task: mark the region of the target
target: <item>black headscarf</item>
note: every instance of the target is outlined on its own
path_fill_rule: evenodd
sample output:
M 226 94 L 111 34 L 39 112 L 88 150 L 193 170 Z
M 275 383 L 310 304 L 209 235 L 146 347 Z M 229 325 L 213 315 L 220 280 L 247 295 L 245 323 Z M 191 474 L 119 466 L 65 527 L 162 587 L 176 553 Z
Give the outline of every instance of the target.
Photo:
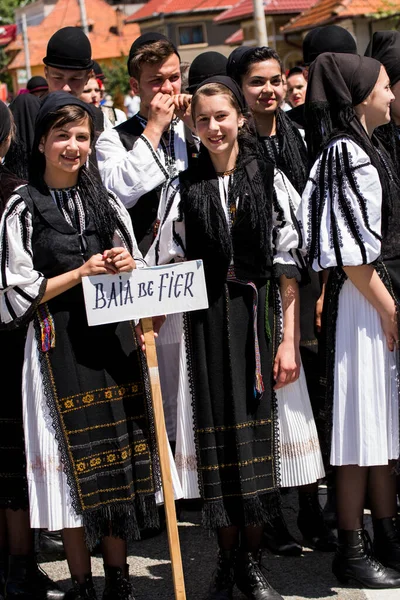
M 306 101 L 306 137 L 310 158 L 313 162 L 319 153 L 334 139 L 343 136 L 348 137 L 360 146 L 369 157 L 373 166 L 377 169 L 382 187 L 382 194 L 388 209 L 384 215 L 383 228 L 386 232 L 390 215 L 397 214 L 398 197 L 400 190 L 398 177 L 391 159 L 375 135 L 370 138 L 356 115 L 354 108 L 369 96 L 375 86 L 382 65 L 373 58 L 347 54 L 326 53 L 319 56 L 310 67 Z
M 247 104 L 241 89 L 236 81 L 230 77 L 222 75 L 215 75 L 217 76 L 210 77 L 202 81 L 200 85 L 197 87 L 196 92 L 198 92 L 204 86 L 209 84 L 216 83 L 220 84 L 228 88 L 234 95 L 236 99 L 243 114 L 247 112 Z
M 383 64 L 388 74 L 392 86 L 396 84 L 400 79 L 400 32 L 396 31 L 377 31 L 374 34 L 365 52 L 365 56 L 374 58 L 378 61 Z
M 11 119 L 11 114 L 9 109 L 6 104 L 0 101 L 0 144 L 2 144 L 8 137 L 11 131 L 12 122 Z
M 43 136 L 49 128 L 55 117 L 55 113 L 60 109 L 67 106 L 79 106 L 88 114 L 93 124 L 93 113 L 92 106 L 64 91 L 50 93 L 43 102 L 38 113 L 35 128 L 35 134 L 29 167 L 29 183 L 35 187 L 44 195 L 49 195 L 49 189 L 44 180 L 45 164 L 45 157 L 39 150 L 39 145 Z M 91 175 L 85 164 L 80 168 L 78 183 L 81 198 L 87 209 L 90 219 L 94 224 L 105 249 L 111 247 L 117 224 L 117 216 L 110 202 L 108 192 L 101 182 L 100 178 Z M 92 126 L 92 135 L 94 132 L 94 126 Z M 94 141 L 94 136 L 92 136 L 92 146 Z
M 312 64 L 309 71 L 305 109 L 307 144 L 311 158 L 313 161 L 326 141 L 335 131 L 351 133 L 355 139 L 363 140 L 363 145 L 372 146 L 369 137 L 356 116 L 354 108 L 369 96 L 373 89 L 379 76 L 381 64 L 374 59 L 357 55 L 338 53 L 323 53 Z
M 188 76 L 188 84 L 187 91 L 192 94 L 194 93 L 198 85 L 199 85 L 206 79 L 213 76 L 221 76 L 226 75 L 227 58 L 219 52 L 210 51 L 199 54 L 193 61 L 190 66 Z
M 18 177 L 25 180 L 28 178 L 28 164 L 33 143 L 34 137 L 34 126 L 37 114 L 40 107 L 40 102 L 39 98 L 32 94 L 23 94 L 16 97 L 12 102 L 9 107 L 13 115 L 16 130 L 7 157 L 7 167 Z

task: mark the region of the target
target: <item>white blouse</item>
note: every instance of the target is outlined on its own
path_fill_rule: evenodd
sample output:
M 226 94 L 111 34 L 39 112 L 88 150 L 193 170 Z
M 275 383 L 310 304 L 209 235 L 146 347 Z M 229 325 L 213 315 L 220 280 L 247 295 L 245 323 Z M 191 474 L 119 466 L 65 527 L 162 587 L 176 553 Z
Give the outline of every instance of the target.
M 35 270 L 33 265 L 32 240 L 32 215 L 21 197 L 16 192 L 7 203 L 0 224 L 0 317 L 0 321 L 6 325 L 29 314 L 38 302 L 39 296 L 43 295 L 46 280 L 42 273 Z M 123 246 L 129 249 L 125 236 L 127 232 L 130 237 L 134 258 L 141 259 L 141 254 L 135 239 L 129 214 L 121 202 L 110 194 L 110 201 L 117 213 L 118 225 L 113 241 L 113 247 Z
M 300 231 L 295 215 L 298 210 L 301 198 L 288 179 L 280 170 L 275 168 L 274 173 L 274 187 L 272 235 L 271 246 L 273 254 L 273 264 L 278 265 L 287 265 L 304 266 L 304 262 L 297 249 L 301 246 L 301 238 Z M 175 177 L 169 184 L 160 201 L 159 212 L 160 224 L 156 238 L 145 259 L 150 266 L 182 261 L 185 259 L 186 236 L 184 219 L 181 213 L 180 202 L 179 177 Z M 226 188 L 224 180 L 220 177 L 219 186 L 221 201 L 227 217 L 226 202 Z
M 303 250 L 308 255 L 310 263 L 315 271 L 337 266 L 357 266 L 371 263 L 379 257 L 381 250 L 381 213 L 382 191 L 378 173 L 365 152 L 353 141 L 347 138 L 340 138 L 333 141 L 320 155 L 313 166 L 305 189 L 303 193 L 301 207 L 298 215 L 303 235 Z

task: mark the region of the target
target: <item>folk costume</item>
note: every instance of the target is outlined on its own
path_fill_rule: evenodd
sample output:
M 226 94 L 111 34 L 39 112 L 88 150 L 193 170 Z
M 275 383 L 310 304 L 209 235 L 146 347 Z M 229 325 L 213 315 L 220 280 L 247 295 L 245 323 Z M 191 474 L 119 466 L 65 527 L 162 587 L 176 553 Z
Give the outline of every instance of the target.
M 281 487 L 295 487 L 312 483 L 325 476 L 318 437 L 306 383 L 304 370 L 302 366 L 300 381 L 295 384 L 299 386 L 298 394 L 287 393 L 292 386 L 284 387 L 276 392 L 278 400 L 278 419 L 280 435 Z M 282 171 L 299 194 L 303 192 L 307 179 L 307 153 L 305 144 L 298 130 L 291 122 L 284 111 L 279 108 L 276 114 L 276 134 L 269 136 L 258 136 L 260 145 L 266 159 L 278 169 Z M 300 288 L 300 317 L 302 342 L 316 354 L 317 348 L 314 327 L 315 304 L 320 294 L 318 275 L 313 275 L 312 284 Z M 232 52 L 228 60 L 227 72 L 240 84 L 241 74 L 245 65 L 257 49 L 241 47 Z M 300 201 L 294 200 L 295 211 Z M 311 370 L 316 368 L 315 363 Z
M 26 475 L 26 467 L 22 418 L 22 402 L 21 395 L 24 348 L 26 331 L 23 329 L 14 332 L 0 331 L 0 337 L 4 351 L 2 360 L 3 366 L 3 371 L 8 376 L 7 391 L 10 401 L 1 403 L 0 412 L 0 436 L 2 441 L 0 449 L 0 509 L 8 508 L 25 510 L 28 506 L 28 489 Z M 22 182 L 1 163 L 0 168 L 0 215 L 4 211 L 7 201 L 14 191 Z M 4 103 L 0 101 L 0 144 L 8 137 L 11 129 L 10 111 Z
M 140 249 L 144 256 L 153 242 L 157 226 L 160 197 L 169 181 L 186 168 L 198 153 L 197 142 L 190 131 L 180 119 L 173 119 L 169 128 L 164 134 L 156 151 L 143 133 L 147 124 L 147 119 L 137 113 L 124 123 L 103 133 L 98 140 L 96 146 L 97 157 L 100 173 L 105 186 L 115 193 L 129 211 L 134 232 Z M 190 402 L 190 396 L 184 332 L 185 326 L 183 314 L 170 315 L 160 331 L 157 341 L 157 349 L 168 439 L 175 444 L 175 466 L 171 464 L 178 497 L 195 498 L 199 496 L 194 443 L 187 444 L 186 421 L 187 406 Z M 143 46 L 167 38 L 161 34 L 149 32 L 139 37 L 132 45 L 128 60 L 128 71 L 133 56 Z
M 242 142 L 235 172 L 217 177 L 207 151 L 203 148 L 196 168 L 190 168 L 170 183 L 163 203 L 164 211 L 155 243 L 151 250 L 155 264 L 162 264 L 177 260 L 200 258 L 204 261 L 210 308 L 190 314 L 188 331 L 190 348 L 194 420 L 201 494 L 204 500 L 203 524 L 212 528 L 230 525 L 260 524 L 267 521 L 275 503 L 276 493 L 280 480 L 280 470 L 276 396 L 272 389 L 272 367 L 274 354 L 280 342 L 281 311 L 277 278 L 282 274 L 292 277 L 299 277 L 299 269 L 291 253 L 295 253 L 299 241 L 292 216 L 299 199 L 294 189 L 282 173 L 256 157 L 253 145 Z M 208 79 L 222 84 L 230 78 L 219 77 Z
M 302 216 L 305 247 L 314 270 L 331 269 L 327 293 L 324 323 L 326 327 L 326 398 L 325 413 L 329 434 L 327 438 L 331 464 L 369 466 L 386 464 L 390 460 L 399 458 L 398 388 L 397 379 L 397 353 L 388 350 L 378 313 L 346 276 L 341 267 L 372 264 L 396 301 L 399 292 L 396 266 L 400 251 L 400 238 L 397 232 L 397 200 L 393 200 L 397 189 L 388 158 L 376 139 L 370 140 L 356 117 L 351 119 L 351 108 L 367 97 L 375 85 L 381 65 L 373 59 L 356 56 L 325 53 L 312 67 L 313 77 L 308 99 L 309 118 L 315 123 L 309 146 L 316 159 L 303 195 Z M 331 89 L 338 96 L 331 109 L 335 117 L 330 116 L 328 98 Z
M 8 203 L 2 219 L 0 310 L 3 326 L 11 328 L 29 323 L 25 351 L 23 382 L 23 407 L 31 518 L 32 527 L 54 530 L 84 526 L 88 545 L 92 548 L 111 529 L 113 534 L 124 539 L 138 538 L 140 527 L 156 525 L 157 515 L 154 498 L 157 473 L 148 378 L 144 359 L 136 341 L 133 324 L 129 322 L 88 328 L 81 284 L 43 304 L 39 304 L 45 292 L 47 279 L 79 267 L 94 254 L 104 251 L 107 237 L 105 233 L 107 218 L 114 233 L 110 245 L 126 247 L 133 256 L 140 258 L 128 215 L 122 204 L 112 195 L 101 205 L 98 197 L 105 192 L 89 179 L 83 166 L 78 186 L 67 189 L 48 189 L 37 174 L 35 183 L 19 188 Z M 65 93 L 57 92 L 48 96 L 39 112 L 33 153 L 37 153 L 47 115 L 62 106 L 77 104 L 91 114 L 90 106 Z

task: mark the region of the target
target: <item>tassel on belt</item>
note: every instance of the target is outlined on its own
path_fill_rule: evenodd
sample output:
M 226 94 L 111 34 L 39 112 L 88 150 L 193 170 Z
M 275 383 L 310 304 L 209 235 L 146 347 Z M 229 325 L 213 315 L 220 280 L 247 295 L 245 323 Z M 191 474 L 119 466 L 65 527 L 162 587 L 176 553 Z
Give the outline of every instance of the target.
M 254 340 L 255 362 L 254 394 L 256 399 L 260 400 L 265 389 L 261 369 L 261 360 L 258 335 L 258 321 L 257 317 L 258 311 L 258 290 L 255 284 L 250 281 L 241 280 L 236 277 L 233 265 L 231 265 L 228 272 L 227 281 L 251 287 L 253 291 L 253 322 Z

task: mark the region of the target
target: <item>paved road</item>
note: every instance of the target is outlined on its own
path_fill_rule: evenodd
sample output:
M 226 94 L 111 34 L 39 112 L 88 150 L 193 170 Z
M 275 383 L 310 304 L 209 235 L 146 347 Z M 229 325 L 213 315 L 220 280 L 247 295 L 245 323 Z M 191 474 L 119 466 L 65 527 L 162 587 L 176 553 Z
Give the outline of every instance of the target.
M 372 591 L 362 591 L 354 588 L 342 589 L 331 572 L 332 555 L 315 552 L 305 548 L 304 554 L 298 558 L 277 557 L 265 552 L 263 556 L 263 562 L 271 583 L 281 594 L 287 600 L 400 600 L 400 590 Z M 158 536 L 132 545 L 129 561 L 136 600 L 174 600 L 166 532 Z M 199 512 L 184 510 L 181 516 L 181 521 L 179 526 L 186 584 L 187 600 L 204 600 L 209 582 L 215 565 L 216 547 L 215 537 L 201 528 Z M 51 577 L 59 582 L 65 590 L 69 588 L 69 577 L 66 561 L 49 563 L 42 565 Z M 295 525 L 297 499 L 295 493 L 283 497 L 285 515 L 294 535 L 300 536 Z M 103 571 L 101 558 L 95 556 L 92 560 L 94 577 L 100 600 L 103 583 Z M 234 595 L 235 600 L 243 600 L 243 596 L 238 592 Z

